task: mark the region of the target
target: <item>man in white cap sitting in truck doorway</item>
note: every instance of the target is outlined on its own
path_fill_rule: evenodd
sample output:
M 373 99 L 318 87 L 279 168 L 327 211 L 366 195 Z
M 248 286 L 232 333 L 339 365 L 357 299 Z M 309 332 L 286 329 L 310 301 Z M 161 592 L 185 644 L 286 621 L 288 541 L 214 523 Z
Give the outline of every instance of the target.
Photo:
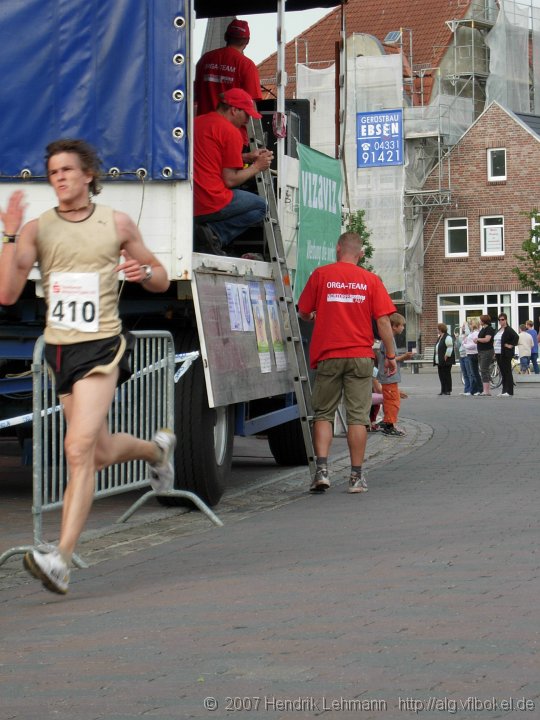
M 250 40 L 250 32 L 248 23 L 244 20 L 234 19 L 228 26 L 224 37 L 227 46 L 207 52 L 201 57 L 196 66 L 194 90 L 197 107 L 197 115 L 205 114 L 216 110 L 221 93 L 236 88 L 244 89 L 255 101 L 261 100 L 262 96 L 258 71 L 253 61 L 244 55 L 244 51 Z
M 240 129 L 246 125 L 250 117 L 260 119 L 251 96 L 242 89 L 234 88 L 222 93 L 216 110 L 196 117 L 194 123 L 194 183 L 195 251 L 221 255 L 226 255 L 224 248 L 248 228 L 260 222 L 266 214 L 266 201 L 257 194 L 238 188 L 260 172 L 269 169 L 274 154 L 268 149 L 258 149 L 252 152 L 243 152 L 243 143 Z

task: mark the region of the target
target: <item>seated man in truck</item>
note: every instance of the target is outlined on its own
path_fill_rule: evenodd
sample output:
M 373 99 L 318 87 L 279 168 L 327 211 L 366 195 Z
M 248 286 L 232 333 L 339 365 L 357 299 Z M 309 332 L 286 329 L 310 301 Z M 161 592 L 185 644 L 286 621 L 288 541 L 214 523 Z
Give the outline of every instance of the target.
M 198 116 L 216 110 L 222 92 L 235 88 L 240 88 L 247 92 L 254 101 L 262 99 L 260 83 L 258 71 L 254 63 L 244 55 L 244 51 L 250 40 L 250 32 L 248 22 L 236 19 L 229 24 L 225 33 L 226 46 L 207 52 L 201 57 L 196 66 L 194 90 Z
M 69 480 L 64 496 L 59 546 L 39 546 L 24 555 L 24 567 L 54 593 L 65 594 L 68 589 L 71 558 L 90 511 L 94 494 L 96 471 L 109 465 L 139 459 L 148 462 L 153 486 L 161 489 L 172 485 L 174 472 L 171 461 L 176 439 L 170 430 L 159 430 L 149 442 L 124 433 L 109 434 L 107 417 L 117 385 L 131 375 L 129 359 L 129 334 L 123 334 L 118 309 L 118 271 L 123 271 L 126 281 L 138 283 L 151 292 L 163 292 L 170 286 L 166 270 L 144 243 L 136 225 L 126 214 L 92 202 L 91 198 L 99 193 L 99 160 L 93 148 L 82 140 L 58 140 L 47 146 L 46 167 L 49 181 L 57 197 L 58 205 L 25 224 L 20 232 L 25 206 L 22 191 L 13 192 L 5 211 L 0 211 L 5 233 L 0 248 L 0 305 L 13 305 L 20 295 L 35 261 L 39 264 L 47 308 L 45 333 L 45 358 L 54 375 L 67 422 L 64 445 Z M 117 264 L 121 254 L 125 262 Z
M 239 129 L 247 124 L 249 117 L 260 118 L 249 95 L 242 89 L 232 89 L 223 93 L 216 111 L 195 117 L 194 125 L 194 183 L 195 251 L 225 255 L 224 248 L 249 227 L 258 223 L 265 217 L 267 203 L 257 194 L 236 188 L 252 178 L 258 173 L 269 168 L 274 154 L 266 148 L 242 154 L 243 143 Z

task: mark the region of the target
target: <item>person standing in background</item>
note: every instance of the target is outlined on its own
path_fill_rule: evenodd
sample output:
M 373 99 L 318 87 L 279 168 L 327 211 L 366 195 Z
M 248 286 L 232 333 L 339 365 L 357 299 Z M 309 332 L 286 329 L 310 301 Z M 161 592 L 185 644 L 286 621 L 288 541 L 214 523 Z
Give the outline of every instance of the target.
M 524 374 L 528 373 L 532 350 L 534 346 L 534 341 L 532 335 L 527 332 L 526 324 L 522 324 L 519 326 L 518 343 L 517 347 L 520 364 L 520 374 Z
M 202 55 L 196 66 L 194 89 L 197 115 L 202 115 L 216 110 L 222 93 L 235 88 L 244 90 L 255 101 L 262 100 L 262 95 L 258 70 L 254 62 L 243 54 L 250 40 L 250 30 L 247 21 L 235 19 L 228 25 L 224 38 L 227 46 L 207 52 Z M 248 144 L 247 128 L 243 127 L 241 131 L 244 146 Z
M 389 375 L 385 372 L 386 347 L 383 341 L 380 345 L 379 356 L 378 378 L 382 387 L 383 401 L 383 419 L 379 426 L 379 430 L 384 434 L 390 436 L 402 437 L 406 434 L 396 426 L 400 409 L 401 393 L 399 387 L 401 380 L 400 368 L 399 363 L 412 358 L 412 352 L 407 352 L 398 356 L 395 337 L 403 333 L 406 322 L 404 316 L 396 312 L 390 315 L 390 320 L 393 336 L 393 342 L 390 351 L 391 355 L 395 356 L 398 367 L 396 373 Z
M 510 397 L 514 395 L 513 391 L 514 383 L 512 375 L 511 361 L 515 353 L 515 348 L 519 340 L 518 334 L 508 325 L 508 321 L 506 313 L 500 313 L 498 318 L 500 326 L 494 337 L 494 347 L 495 355 L 502 379 L 502 391 L 498 397 Z
M 448 333 L 448 329 L 446 323 L 440 323 L 437 325 L 438 333 L 438 339 L 434 348 L 433 366 L 437 366 L 441 389 L 440 395 L 450 396 L 452 392 L 452 386 L 451 369 L 453 364 L 455 364 L 455 352 L 453 339 Z
M 482 380 L 479 371 L 479 364 L 477 343 L 476 342 L 480 328 L 480 324 L 478 318 L 472 318 L 470 322 L 470 334 L 465 338 L 464 343 L 467 355 L 467 365 L 469 372 L 469 379 L 471 386 L 471 394 L 476 396 L 482 394 Z
M 483 396 L 491 396 L 491 366 L 494 359 L 493 340 L 495 332 L 491 324 L 491 319 L 490 315 L 486 314 L 480 316 L 480 330 L 476 339 L 478 350 L 479 367 L 483 388 Z
M 535 374 L 540 374 L 540 370 L 538 364 L 538 334 L 534 328 L 534 324 L 531 320 L 527 320 L 525 324 L 526 326 L 526 331 L 530 334 L 533 339 L 533 348 L 531 352 L 531 361 L 533 368 Z
M 467 322 L 464 322 L 460 329 L 455 332 L 456 337 L 457 349 L 459 356 L 459 360 L 461 372 L 463 378 L 464 388 L 462 395 L 467 396 L 472 396 L 472 387 L 469 375 L 469 367 L 466 349 L 463 342 L 470 332 L 469 326 Z

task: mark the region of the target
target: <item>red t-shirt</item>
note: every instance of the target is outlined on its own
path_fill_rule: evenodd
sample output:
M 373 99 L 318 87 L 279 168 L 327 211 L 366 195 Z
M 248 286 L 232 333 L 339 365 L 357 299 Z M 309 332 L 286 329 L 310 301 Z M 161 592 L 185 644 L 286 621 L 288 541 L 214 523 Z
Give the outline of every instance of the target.
M 217 112 L 212 112 L 205 115 L 197 116 L 194 121 L 194 216 L 217 212 L 230 203 L 233 196 L 232 190 L 226 187 L 222 175 L 223 168 L 243 168 L 242 152 L 243 142 L 239 129 Z
M 372 347 L 374 342 L 372 321 L 397 311 L 380 278 L 374 274 L 351 263 L 337 262 L 314 269 L 299 299 L 298 306 L 300 312 L 307 314 L 316 311 L 315 324 L 310 346 L 310 366 L 316 369 L 318 362 L 330 358 L 375 357 Z
M 258 72 L 254 63 L 234 47 L 223 47 L 204 54 L 197 63 L 194 90 L 198 116 L 216 110 L 219 100 L 219 94 L 233 88 L 240 88 L 244 90 L 255 100 L 262 100 L 262 95 Z

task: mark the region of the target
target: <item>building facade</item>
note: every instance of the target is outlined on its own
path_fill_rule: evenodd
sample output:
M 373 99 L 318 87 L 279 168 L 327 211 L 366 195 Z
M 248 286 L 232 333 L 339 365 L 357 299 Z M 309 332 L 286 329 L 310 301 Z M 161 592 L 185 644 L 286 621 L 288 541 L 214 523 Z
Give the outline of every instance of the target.
M 512 269 L 518 264 L 516 254 L 522 252 L 522 244 L 529 236 L 532 222 L 528 214 L 540 207 L 540 188 L 538 182 L 540 162 L 540 136 L 532 129 L 540 119 L 535 116 L 517 115 L 492 102 L 449 153 L 451 172 L 451 204 L 435 212 L 425 215 L 424 240 L 424 303 L 420 329 L 424 345 L 432 345 L 437 333 L 437 322 L 444 322 L 453 330 L 470 317 L 488 313 L 496 325 L 497 313 L 507 312 L 510 324 L 516 329 L 527 319 L 532 319 L 537 329 L 540 321 L 540 294 L 522 287 Z M 425 182 L 426 191 L 437 186 L 438 175 L 436 167 Z

